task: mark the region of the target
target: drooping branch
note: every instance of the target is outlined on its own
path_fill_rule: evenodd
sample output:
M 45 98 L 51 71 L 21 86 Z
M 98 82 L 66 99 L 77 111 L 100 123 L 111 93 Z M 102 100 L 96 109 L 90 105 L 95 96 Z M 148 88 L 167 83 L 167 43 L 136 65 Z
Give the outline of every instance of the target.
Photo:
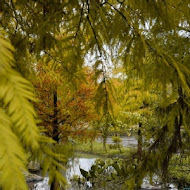
M 84 3 L 82 0 L 82 6 L 80 14 L 80 17 L 78 25 L 77 30 L 75 34 L 75 38 L 77 38 L 78 32 L 79 32 L 82 21 L 83 14 L 84 8 Z
M 96 33 L 94 28 L 90 20 L 90 8 L 89 1 L 87 0 L 87 9 L 88 11 L 87 20 L 91 28 L 96 42 L 100 56 L 101 58 L 102 56 L 101 48 L 96 34 Z
M 70 74 L 78 79 L 80 79 L 80 78 L 70 71 L 67 67 L 63 66 L 64 62 L 60 60 L 58 60 L 49 53 L 46 51 L 43 52 L 47 55 L 53 60 L 57 63 L 59 63 L 65 71 L 66 71 Z
M 171 56 L 168 56 L 167 58 L 166 54 L 160 51 L 157 51 L 159 50 L 155 47 L 154 49 L 150 44 L 141 34 L 137 28 L 135 28 L 125 15 L 117 8 L 113 5 L 107 1 L 106 0 L 106 4 L 110 5 L 110 7 L 112 7 L 117 13 L 121 15 L 121 16 L 124 20 L 129 26 L 137 35 L 138 36 L 143 40 L 144 44 L 146 44 L 149 49 L 162 59 L 164 63 L 168 66 L 168 65 L 172 67 L 176 73 L 180 76 L 181 80 L 185 87 L 186 86 L 187 86 L 186 82 L 183 81 L 185 81 L 183 76 L 181 75 L 181 71 L 177 62 L 176 64 L 175 62 Z M 185 67 L 185 65 L 182 66 Z M 188 70 L 187 68 L 186 70 Z

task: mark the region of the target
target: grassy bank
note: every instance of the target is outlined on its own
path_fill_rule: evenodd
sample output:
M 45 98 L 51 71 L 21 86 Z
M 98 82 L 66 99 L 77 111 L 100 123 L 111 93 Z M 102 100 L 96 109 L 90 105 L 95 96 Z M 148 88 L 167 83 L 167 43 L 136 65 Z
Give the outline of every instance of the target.
M 102 143 L 96 142 L 97 141 L 93 142 L 93 145 L 91 149 L 91 143 L 89 142 L 85 143 L 77 142 L 74 148 L 75 150 L 75 152 L 88 154 L 92 155 L 96 155 L 100 157 L 122 157 L 127 156 L 132 152 L 130 151 L 134 151 L 134 147 L 133 149 L 131 148 L 121 147 L 121 153 L 120 150 L 118 148 L 110 149 L 110 147 L 111 146 L 107 145 L 107 151 L 104 150 L 103 147 Z

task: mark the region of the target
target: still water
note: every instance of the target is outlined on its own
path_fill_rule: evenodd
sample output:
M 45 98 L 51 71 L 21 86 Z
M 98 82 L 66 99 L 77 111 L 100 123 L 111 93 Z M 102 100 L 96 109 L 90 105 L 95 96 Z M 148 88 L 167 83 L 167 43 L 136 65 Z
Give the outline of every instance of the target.
M 91 167 L 94 163 L 96 159 L 97 158 L 72 158 L 74 159 L 70 159 L 67 165 L 68 165 L 65 175 L 69 185 L 70 183 L 71 185 L 70 181 L 73 177 L 75 175 L 82 177 L 81 173 L 80 172 L 80 168 L 85 169 L 83 170 L 89 171 Z M 50 189 L 48 183 L 48 177 L 45 177 L 43 181 L 36 184 L 34 186 L 33 190 L 48 190 Z M 69 190 L 74 190 L 77 188 L 73 187 L 68 187 Z M 87 184 L 87 186 L 91 187 L 91 184 Z
M 82 176 L 80 172 L 80 168 L 85 169 L 83 170 L 89 171 L 91 167 L 95 162 L 96 158 L 74 158 L 69 160 L 66 172 L 65 171 L 65 176 L 67 179 L 69 185 L 67 189 L 70 190 L 86 190 L 91 189 L 91 185 L 89 182 L 81 187 L 77 184 L 73 184 L 73 182 L 71 187 L 71 183 L 70 179 L 72 179 L 74 175 L 76 175 L 82 177 Z M 33 190 L 50 190 L 48 183 L 48 177 L 45 177 L 43 181 L 35 184 Z M 157 189 L 158 190 L 163 188 L 159 187 L 151 186 L 148 182 L 148 180 L 145 180 L 142 186 L 142 189 L 144 190 L 155 189 L 153 190 Z M 170 184 L 169 187 L 170 190 L 175 190 L 179 189 L 173 184 Z M 105 187 L 106 190 L 110 190 L 110 188 L 106 189 Z

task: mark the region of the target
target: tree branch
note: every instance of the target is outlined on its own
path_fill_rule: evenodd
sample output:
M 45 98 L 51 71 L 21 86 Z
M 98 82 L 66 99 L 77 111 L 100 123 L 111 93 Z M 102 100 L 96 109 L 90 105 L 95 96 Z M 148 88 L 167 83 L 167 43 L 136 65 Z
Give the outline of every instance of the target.
M 51 58 L 51 59 L 60 64 L 61 64 L 62 68 L 72 75 L 73 76 L 79 79 L 81 79 L 73 73 L 68 70 L 67 67 L 63 66 L 63 63 L 65 62 L 58 60 L 46 51 L 43 52 Z
M 93 27 L 91 22 L 90 19 L 89 14 L 90 16 L 90 9 L 88 0 L 87 1 L 87 6 L 88 12 L 87 19 L 92 30 L 96 43 L 98 47 L 98 50 L 100 54 L 100 57 L 102 57 L 101 49 L 99 44 L 97 36 L 94 28 Z
M 77 30 L 75 34 L 75 38 L 76 38 L 80 29 L 80 27 L 82 20 L 83 13 L 84 7 L 84 2 L 82 0 L 82 7 L 80 15 L 79 23 L 78 24 Z

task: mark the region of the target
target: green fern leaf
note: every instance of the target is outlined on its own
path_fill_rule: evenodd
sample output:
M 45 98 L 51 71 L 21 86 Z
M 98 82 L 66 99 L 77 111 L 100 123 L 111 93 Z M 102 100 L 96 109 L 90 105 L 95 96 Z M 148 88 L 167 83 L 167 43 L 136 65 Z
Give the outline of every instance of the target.
M 0 110 L 0 121 L 1 119 L 0 126 L 1 130 L 0 137 L 1 141 L 0 146 L 0 186 L 5 190 L 14 190 L 18 189 L 20 190 L 24 190 L 28 189 L 25 182 L 25 178 L 22 172 L 26 170 L 24 163 L 26 163 L 26 157 L 18 138 L 12 131 L 11 128 L 12 123 L 11 123 L 10 119 L 1 108 Z

